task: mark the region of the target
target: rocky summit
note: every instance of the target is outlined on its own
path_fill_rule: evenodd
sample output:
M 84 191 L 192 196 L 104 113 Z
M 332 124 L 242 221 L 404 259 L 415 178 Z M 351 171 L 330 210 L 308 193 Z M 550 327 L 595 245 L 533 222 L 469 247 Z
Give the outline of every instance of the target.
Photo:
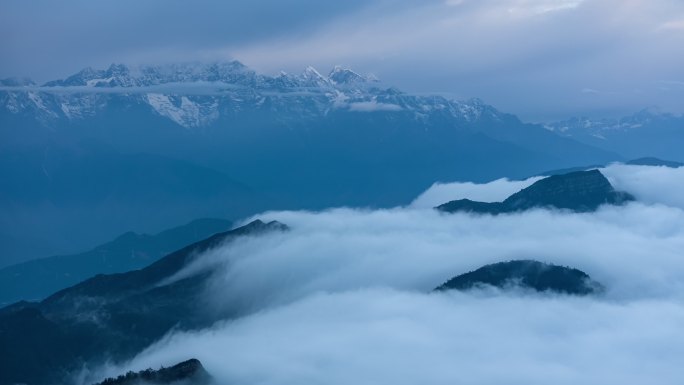
M 95 385 L 138 385 L 142 384 L 151 385 L 205 385 L 210 383 L 211 377 L 198 359 L 190 359 L 170 367 L 166 368 L 163 367 L 158 370 L 149 369 L 137 372 L 129 372 L 114 378 L 108 378 Z

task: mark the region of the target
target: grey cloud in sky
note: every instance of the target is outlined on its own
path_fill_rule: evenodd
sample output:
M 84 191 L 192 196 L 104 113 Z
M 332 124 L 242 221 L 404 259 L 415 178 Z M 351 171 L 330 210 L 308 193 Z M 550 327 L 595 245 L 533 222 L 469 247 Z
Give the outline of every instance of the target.
M 23 2 L 10 0 L 0 4 L 1 50 L 6 58 L 0 65 L 1 76 L 25 75 L 42 80 L 64 76 L 86 66 L 105 66 L 111 62 L 140 63 L 228 59 L 237 59 L 259 71 L 272 74 L 282 70 L 297 72 L 311 64 L 324 71 L 335 64 L 351 66 L 359 71 L 376 74 L 387 83 L 413 93 L 438 93 L 457 98 L 479 97 L 505 111 L 515 113 L 527 120 L 561 119 L 573 115 L 606 116 L 620 115 L 654 105 L 676 113 L 683 113 L 684 87 L 676 86 L 684 81 L 684 2 L 671 0 L 649 2 L 630 0 L 496 0 L 403 1 L 391 0 L 324 2 L 310 0 L 242 2 L 112 1 Z
M 231 54 L 223 53 L 238 47 L 282 35 L 294 36 L 313 31 L 327 22 L 363 5 L 364 1 L 324 2 L 313 0 L 275 1 L 271 0 L 241 1 L 204 0 L 191 2 L 174 0 L 136 1 L 132 0 L 104 1 L 71 0 L 60 2 L 41 0 L 29 2 L 11 0 L 0 3 L 0 31 L 3 37 L 0 44 L 4 59 L 0 67 L 2 76 L 27 75 L 45 80 L 57 76 L 63 76 L 86 66 L 105 66 L 112 62 L 142 61 L 148 63 L 171 60 L 211 60 L 232 58 Z

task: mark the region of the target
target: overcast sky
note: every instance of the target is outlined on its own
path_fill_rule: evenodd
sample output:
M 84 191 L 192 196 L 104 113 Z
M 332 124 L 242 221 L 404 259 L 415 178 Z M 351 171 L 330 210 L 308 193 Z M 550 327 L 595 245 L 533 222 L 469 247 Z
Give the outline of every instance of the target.
M 387 83 L 413 93 L 438 93 L 457 98 L 479 97 L 498 108 L 536 122 L 575 115 L 608 116 L 626 114 L 645 107 L 658 106 L 667 111 L 684 113 L 684 2 L 677 0 L 362 0 L 329 1 L 309 0 L 194 1 L 154 0 L 68 0 L 57 2 L 46 0 L 3 0 L 0 4 L 0 77 L 27 76 L 39 82 L 67 76 L 86 66 L 103 67 L 111 63 L 156 64 L 174 61 L 206 61 L 237 59 L 260 72 L 270 74 L 282 70 L 295 73 L 312 64 L 323 72 L 337 63 L 361 72 L 374 74 Z

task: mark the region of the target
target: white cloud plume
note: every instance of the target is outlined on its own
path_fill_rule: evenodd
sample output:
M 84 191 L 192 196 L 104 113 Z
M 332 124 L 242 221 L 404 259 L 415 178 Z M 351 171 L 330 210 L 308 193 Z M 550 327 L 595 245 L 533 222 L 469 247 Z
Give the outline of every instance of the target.
M 458 199 L 467 199 L 485 202 L 495 202 L 502 201 L 511 195 L 529 186 L 542 178 L 539 176 L 520 181 L 514 181 L 504 178 L 483 184 L 468 182 L 442 183 L 436 183 L 414 200 L 410 206 L 416 208 L 432 208 L 447 202 Z
M 402 107 L 398 105 L 389 103 L 380 103 L 376 101 L 369 101 L 367 102 L 354 102 L 349 104 L 349 109 L 352 111 L 364 112 L 387 111 L 401 111 Z
M 679 193 L 684 190 L 684 167 L 677 168 L 645 166 L 635 166 L 616 163 L 599 169 L 617 190 L 626 191 L 634 195 L 639 201 L 652 204 L 657 203 L 684 209 L 684 194 Z M 502 201 L 511 195 L 543 178 L 541 177 L 532 177 L 525 180 L 509 180 L 505 178 L 482 184 L 469 182 L 435 183 L 412 202 L 410 206 L 414 208 L 431 208 L 452 200 L 467 198 L 473 200 L 485 202 L 493 202 Z
M 623 190 L 631 193 L 639 200 L 648 203 L 659 203 L 684 209 L 684 176 L 684 167 L 675 168 L 661 167 L 637 166 L 631 166 L 619 164 L 614 164 L 600 170 L 618 190 Z
M 229 308 L 251 315 L 217 324 L 208 330 L 173 334 L 146 350 L 124 368 L 110 368 L 107 373 L 165 365 L 197 356 L 220 382 L 248 384 L 451 383 L 460 382 L 479 384 L 604 384 L 608 383 L 641 384 L 656 380 L 660 384 L 677 384 L 680 380 L 684 333 L 684 211 L 670 200 L 684 180 L 676 169 L 610 166 L 607 173 L 617 186 L 649 198 L 649 204 L 633 203 L 623 207 L 605 207 L 594 213 L 573 214 L 539 210 L 512 215 L 484 216 L 441 214 L 429 209 L 403 208 L 379 211 L 340 209 L 317 212 L 271 212 L 258 216 L 266 220 L 279 220 L 293 228 L 289 232 L 249 238 L 206 253 L 196 264 L 215 268 L 217 273 L 207 292 L 215 308 Z M 490 291 L 465 293 L 430 293 L 431 289 L 453 276 L 492 262 L 526 257 L 578 267 L 609 288 L 604 297 L 588 298 Z M 642 186 L 655 181 L 660 182 L 659 189 Z M 490 184 L 493 190 L 501 190 L 501 184 Z

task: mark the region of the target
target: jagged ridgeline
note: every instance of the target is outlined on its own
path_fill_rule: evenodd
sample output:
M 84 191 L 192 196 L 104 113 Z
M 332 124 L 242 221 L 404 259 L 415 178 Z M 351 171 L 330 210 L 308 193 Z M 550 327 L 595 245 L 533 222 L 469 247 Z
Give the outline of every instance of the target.
M 467 212 L 493 214 L 509 213 L 527 210 L 534 208 L 547 208 L 567 210 L 578 212 L 587 212 L 594 211 L 602 205 L 621 205 L 634 200 L 633 196 L 625 192 L 616 191 L 607 179 L 597 170 L 573 172 L 547 177 L 512 195 L 502 202 L 479 202 L 466 199 L 454 200 L 438 206 L 438 210 L 451 213 L 458 212 Z
M 173 228 L 154 235 L 142 234 L 128 232 L 111 241 L 85 252 L 69 255 L 61 255 L 38 259 L 0 269 L 0 307 L 8 305 L 19 300 L 38 301 L 57 291 L 65 288 L 98 274 L 121 273 L 142 268 L 175 250 L 209 237 L 216 233 L 225 231 L 231 227 L 231 222 L 220 219 L 205 218 L 193 221 L 185 225 Z

